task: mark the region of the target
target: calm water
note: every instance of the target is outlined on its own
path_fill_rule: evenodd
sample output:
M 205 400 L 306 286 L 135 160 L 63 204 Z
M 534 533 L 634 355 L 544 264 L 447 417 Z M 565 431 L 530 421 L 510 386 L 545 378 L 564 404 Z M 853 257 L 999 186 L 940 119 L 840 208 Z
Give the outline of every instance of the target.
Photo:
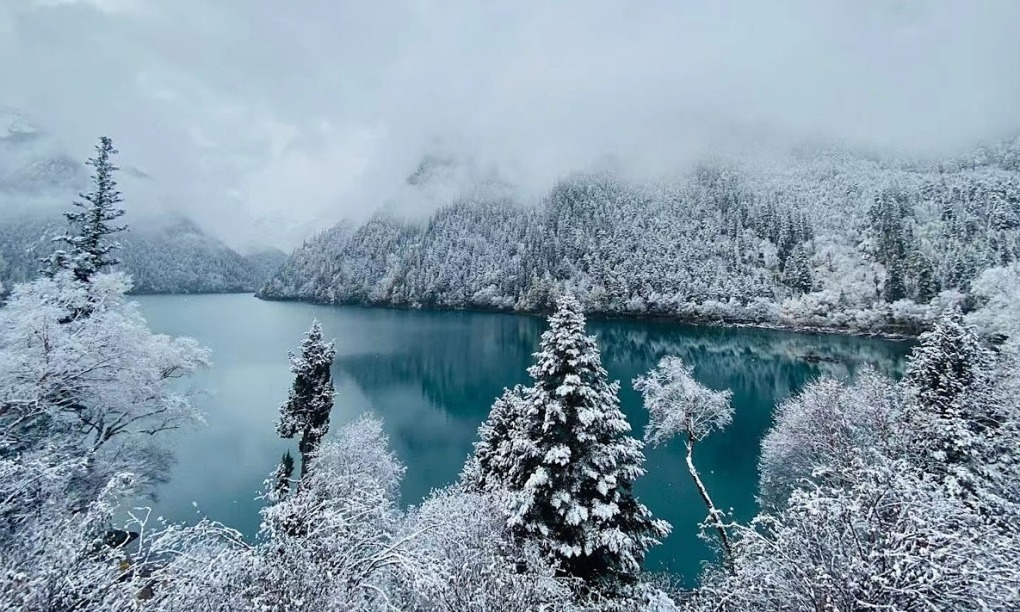
M 382 417 L 392 446 L 408 467 L 401 491 L 405 504 L 416 504 L 433 489 L 454 482 L 494 398 L 506 387 L 527 380 L 526 370 L 545 324 L 542 319 L 517 315 L 451 312 L 444 313 L 320 306 L 296 303 L 263 302 L 246 295 L 140 297 L 136 299 L 154 331 L 195 337 L 214 351 L 214 367 L 190 381 L 205 392 L 197 399 L 207 414 L 208 427 L 174 439 L 179 462 L 155 509 L 171 521 L 189 521 L 202 514 L 253 535 L 259 525 L 257 492 L 291 442 L 276 438 L 273 422 L 291 384 L 286 351 L 296 347 L 313 318 L 319 318 L 328 337 L 336 337 L 338 353 L 334 369 L 338 395 L 332 418 L 334 428 L 369 410 Z M 846 376 L 865 363 L 896 373 L 909 346 L 882 340 L 747 329 L 703 328 L 660 322 L 592 321 L 588 330 L 597 336 L 609 375 L 622 382 L 621 406 L 638 433 L 648 421 L 630 381 L 668 354 L 678 355 L 695 366 L 695 376 L 710 388 L 734 390 L 734 424 L 696 448 L 695 460 L 716 503 L 744 521 L 755 513 L 756 465 L 760 438 L 770 424 L 773 405 L 823 373 Z M 647 474 L 636 486 L 637 493 L 656 515 L 673 524 L 674 533 L 648 556 L 648 569 L 676 571 L 690 585 L 712 552 L 696 534 L 706 512 L 685 468 L 680 444 L 647 450 Z M 803 359 L 809 355 L 824 357 L 823 361 Z

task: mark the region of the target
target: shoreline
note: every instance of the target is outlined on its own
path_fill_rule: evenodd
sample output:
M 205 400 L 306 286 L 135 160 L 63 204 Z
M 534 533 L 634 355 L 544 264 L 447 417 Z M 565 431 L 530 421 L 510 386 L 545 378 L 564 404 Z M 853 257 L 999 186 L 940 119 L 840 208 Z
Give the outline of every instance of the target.
M 915 341 L 923 331 L 907 331 L 904 326 L 888 326 L 880 330 L 868 331 L 846 327 L 824 326 L 775 322 L 761 322 L 736 319 L 732 320 L 692 316 L 620 312 L 590 311 L 584 314 L 589 320 L 602 321 L 639 321 L 669 323 L 703 327 L 746 329 L 757 329 L 790 332 L 811 335 L 831 335 L 882 339 L 893 341 Z M 338 306 L 406 311 L 495 313 L 524 316 L 545 317 L 548 312 L 536 310 L 517 310 L 482 306 L 452 307 L 376 303 L 361 301 L 333 302 L 303 298 L 268 296 L 256 291 L 254 298 L 269 302 L 294 302 L 330 306 Z
M 132 298 L 136 297 L 163 296 L 192 296 L 215 295 L 245 295 L 256 296 L 256 292 L 249 290 L 224 290 L 222 291 L 201 291 L 189 292 L 171 291 L 149 292 L 140 292 L 128 291 L 125 295 Z

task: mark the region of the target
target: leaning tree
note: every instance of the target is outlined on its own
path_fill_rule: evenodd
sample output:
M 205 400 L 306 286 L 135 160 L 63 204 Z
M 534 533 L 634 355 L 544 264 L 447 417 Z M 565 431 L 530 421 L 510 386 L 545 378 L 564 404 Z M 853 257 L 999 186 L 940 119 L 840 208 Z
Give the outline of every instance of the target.
M 693 451 L 696 444 L 714 431 L 723 429 L 732 422 L 733 410 L 731 403 L 732 391 L 716 391 L 706 388 L 695 380 L 692 374 L 693 368 L 687 365 L 678 357 L 664 357 L 655 369 L 634 381 L 634 388 L 643 394 L 645 408 L 649 411 L 650 419 L 645 435 L 646 441 L 654 445 L 659 445 L 674 437 L 682 437 L 686 446 L 686 464 L 700 495 L 708 510 L 709 517 L 719 534 L 727 566 L 732 563 L 732 550 L 722 517 L 722 513 L 714 504 L 694 464 Z

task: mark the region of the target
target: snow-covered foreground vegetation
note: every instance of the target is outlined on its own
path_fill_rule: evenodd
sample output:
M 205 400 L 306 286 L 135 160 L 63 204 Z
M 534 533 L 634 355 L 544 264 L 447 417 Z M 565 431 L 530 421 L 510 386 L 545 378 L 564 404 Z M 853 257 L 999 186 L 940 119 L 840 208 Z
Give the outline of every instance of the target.
M 611 172 L 578 175 L 563 180 L 535 206 L 516 202 L 513 190 L 498 184 L 479 184 L 419 224 L 381 213 L 359 226 L 343 223 L 304 244 L 261 292 L 262 297 L 346 303 L 425 307 L 547 311 L 558 293 L 574 293 L 588 312 L 667 316 L 690 320 L 915 333 L 923 329 L 950 303 L 972 308 L 977 280 L 987 271 L 1020 259 L 1020 140 L 937 163 L 876 159 L 838 150 L 808 150 L 796 154 L 708 161 L 688 176 L 652 184 L 634 182 Z M 410 189 L 430 189 L 429 181 L 442 181 L 446 162 L 429 158 L 408 180 Z
M 822 378 L 780 406 L 761 453 L 761 514 L 749 524 L 734 523 L 713 502 L 697 471 L 697 443 L 731 423 L 730 394 L 703 388 L 679 358 L 668 358 L 634 383 L 651 415 L 644 439 L 654 445 L 679 436 L 687 446 L 686 467 L 706 504 L 705 545 L 718 546 L 718 562 L 705 567 L 698 589 L 684 592 L 641 570 L 644 556 L 670 529 L 635 497 L 632 484 L 643 476 L 644 450 L 619 408 L 619 384 L 609 381 L 578 298 L 560 295 L 529 372 L 531 384 L 508 389 L 494 404 L 458 482 L 405 511 L 397 498 L 404 468 L 389 447 L 380 422 L 369 415 L 329 433 L 335 391 L 330 368 L 336 351 L 315 322 L 290 360 L 295 382 L 274 426 L 281 437 L 298 439 L 299 458 L 287 454 L 265 482 L 261 532 L 252 540 L 217 522 L 170 526 L 130 502 L 152 492 L 173 456 L 161 443 L 165 431 L 202 425 L 202 416 L 174 381 L 210 364 L 210 353 L 193 340 L 153 334 L 125 296 L 130 280 L 104 270 L 116 263 L 119 202 L 105 138 L 97 148 L 95 184 L 70 216 L 74 226 L 37 280 L 17 285 L 0 313 L 0 608 L 16 610 L 706 610 L 1016 610 L 1020 605 L 1020 316 L 1015 306 L 1016 268 L 1007 268 L 981 281 L 987 305 L 972 315 L 992 336 L 979 334 L 956 308 L 947 308 L 921 338 L 901 382 L 867 371 L 851 381 Z

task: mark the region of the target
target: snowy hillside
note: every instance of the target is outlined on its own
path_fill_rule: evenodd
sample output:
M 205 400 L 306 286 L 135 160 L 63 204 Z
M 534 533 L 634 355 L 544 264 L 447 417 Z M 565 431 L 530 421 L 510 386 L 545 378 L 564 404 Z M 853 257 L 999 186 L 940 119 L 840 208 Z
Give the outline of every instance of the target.
M 982 271 L 1020 259 L 1020 140 L 941 163 L 874 159 L 837 150 L 813 150 L 778 158 L 713 160 L 680 179 L 654 184 L 632 182 L 612 173 L 581 174 L 563 179 L 537 206 L 523 206 L 507 198 L 467 196 L 454 200 L 422 224 L 381 213 L 357 228 L 345 223 L 305 243 L 260 293 L 267 298 L 445 308 L 476 308 L 530 311 L 547 309 L 555 292 L 572 290 L 591 312 L 669 316 L 692 320 L 911 331 L 925 325 L 943 302 L 965 300 L 971 283 Z

